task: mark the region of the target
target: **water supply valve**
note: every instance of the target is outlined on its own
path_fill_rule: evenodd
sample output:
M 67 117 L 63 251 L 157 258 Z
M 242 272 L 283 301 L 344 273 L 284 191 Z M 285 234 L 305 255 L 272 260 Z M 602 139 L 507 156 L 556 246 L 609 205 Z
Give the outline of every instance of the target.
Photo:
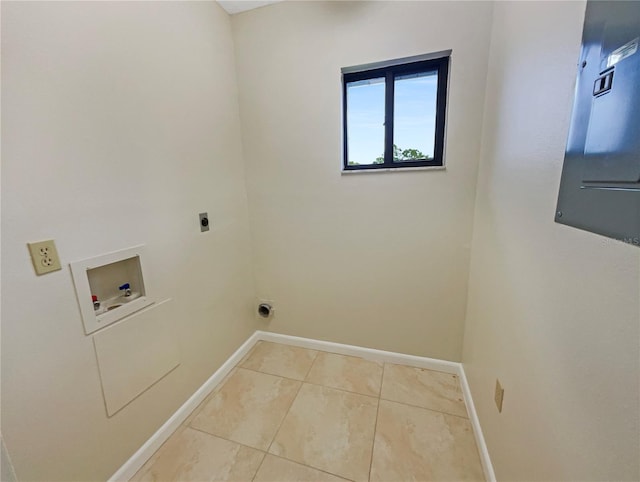
M 128 283 L 126 283 L 118 287 L 119 290 L 124 291 L 124 296 L 127 297 L 131 296 L 132 290 L 131 292 L 130 284 Z

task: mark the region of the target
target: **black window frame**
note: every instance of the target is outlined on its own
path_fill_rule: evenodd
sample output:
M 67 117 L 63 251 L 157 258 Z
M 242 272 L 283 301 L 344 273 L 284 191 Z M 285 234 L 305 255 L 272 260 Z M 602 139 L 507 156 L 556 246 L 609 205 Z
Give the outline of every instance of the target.
M 450 53 L 440 57 L 403 63 L 394 63 L 382 67 L 365 69 L 352 72 L 343 72 L 342 76 L 343 96 L 343 171 L 386 169 L 396 169 L 422 167 L 444 167 L 444 157 L 447 95 Z M 434 154 L 433 159 L 393 162 L 393 153 L 394 101 L 395 76 L 412 74 L 437 71 L 438 79 L 436 94 L 436 108 Z M 347 114 L 348 110 L 347 93 L 347 85 L 352 82 L 376 78 L 385 77 L 385 119 L 384 162 L 377 164 L 368 164 L 348 165 L 348 135 Z

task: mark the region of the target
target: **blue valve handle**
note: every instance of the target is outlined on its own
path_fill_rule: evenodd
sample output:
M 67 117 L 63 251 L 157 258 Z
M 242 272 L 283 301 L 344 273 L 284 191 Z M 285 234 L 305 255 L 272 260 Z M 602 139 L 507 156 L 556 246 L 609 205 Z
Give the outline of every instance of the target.
M 119 290 L 125 290 L 130 289 L 130 284 L 128 283 L 126 283 L 124 284 L 120 286 L 119 285 Z

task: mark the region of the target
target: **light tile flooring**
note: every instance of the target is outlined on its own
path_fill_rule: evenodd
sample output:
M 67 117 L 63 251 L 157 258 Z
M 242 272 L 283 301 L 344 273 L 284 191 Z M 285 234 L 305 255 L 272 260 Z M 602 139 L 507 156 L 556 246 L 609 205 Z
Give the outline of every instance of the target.
M 457 376 L 441 372 L 373 361 L 267 342 L 258 342 L 252 350 L 141 469 L 132 481 L 202 481 L 307 482 L 372 481 L 380 482 L 484 480 L 478 452 Z

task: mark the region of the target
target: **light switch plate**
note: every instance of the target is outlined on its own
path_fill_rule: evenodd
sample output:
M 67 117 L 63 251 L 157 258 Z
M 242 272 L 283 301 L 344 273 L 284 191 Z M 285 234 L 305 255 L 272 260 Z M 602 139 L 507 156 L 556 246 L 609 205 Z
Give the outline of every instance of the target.
M 53 240 L 47 240 L 34 243 L 27 243 L 36 274 L 40 275 L 54 271 L 61 270 L 61 266 L 60 261 L 55 244 Z

